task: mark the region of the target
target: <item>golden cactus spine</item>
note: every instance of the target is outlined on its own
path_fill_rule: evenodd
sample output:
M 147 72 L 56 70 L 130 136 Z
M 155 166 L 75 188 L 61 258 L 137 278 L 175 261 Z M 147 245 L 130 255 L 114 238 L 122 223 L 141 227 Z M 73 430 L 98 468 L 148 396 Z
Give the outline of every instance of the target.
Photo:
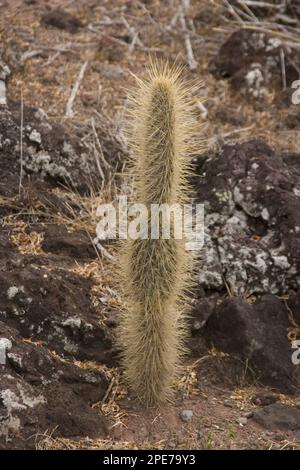
M 161 230 L 158 239 L 149 239 L 126 240 L 122 246 L 122 285 L 126 307 L 121 319 L 119 334 L 125 375 L 130 386 L 147 405 L 157 405 L 170 397 L 173 383 L 184 349 L 185 328 L 184 307 L 186 303 L 185 292 L 189 284 L 192 260 L 191 254 L 185 250 L 185 239 L 174 239 L 174 230 L 171 230 L 171 239 L 163 239 Z M 189 191 L 188 178 L 190 167 L 191 143 L 195 134 L 195 124 L 190 96 L 190 86 L 185 85 L 181 77 L 181 70 L 175 67 L 152 65 L 147 80 L 137 80 L 138 89 L 132 98 L 132 104 L 129 118 L 131 129 L 131 141 L 136 201 L 145 204 L 149 211 L 152 204 L 182 204 L 186 202 Z M 150 233 L 151 218 L 148 221 Z

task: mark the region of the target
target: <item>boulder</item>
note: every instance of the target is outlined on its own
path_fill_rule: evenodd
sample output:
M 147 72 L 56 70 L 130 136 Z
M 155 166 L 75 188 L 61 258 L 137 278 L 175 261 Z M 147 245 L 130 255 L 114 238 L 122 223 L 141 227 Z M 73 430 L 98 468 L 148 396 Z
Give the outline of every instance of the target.
M 292 431 L 300 429 L 300 408 L 294 407 L 280 402 L 276 402 L 276 403 L 266 406 L 258 410 L 253 413 L 253 420 L 269 430 L 290 430 Z
M 274 387 L 283 392 L 290 393 L 296 392 L 299 381 L 299 367 L 293 364 L 291 358 L 293 351 L 290 343 L 287 338 L 289 326 L 288 312 L 284 303 L 275 296 L 270 294 L 264 296 L 254 303 L 248 303 L 239 298 L 228 298 L 221 304 L 217 306 L 215 312 L 209 318 L 206 324 L 204 335 L 218 349 L 226 353 L 238 354 L 249 367 L 253 369 L 258 380 L 263 383 Z
M 214 291 L 226 292 L 228 287 L 232 295 L 245 295 L 270 293 L 282 295 L 292 290 L 298 292 L 300 285 L 299 272 L 300 266 L 300 155 L 278 154 L 262 141 L 252 140 L 241 144 L 225 145 L 218 154 L 199 158 L 197 164 L 197 173 L 203 177 L 196 179 L 197 202 L 205 205 L 205 243 L 201 255 L 202 263 L 198 279 L 199 286 L 207 292 Z
M 116 362 L 116 352 L 107 328 L 99 323 L 99 317 L 90 300 L 90 290 L 93 285 L 92 280 L 84 278 L 63 269 L 51 269 L 27 262 L 26 257 L 17 267 L 15 261 L 6 272 L 0 271 L 0 319 L 9 326 L 16 329 L 25 338 L 34 338 L 65 357 L 74 357 L 80 360 L 91 360 L 112 365 Z
M 286 76 L 286 84 L 290 97 L 292 93 L 292 83 L 298 79 L 298 69 L 300 62 L 300 55 L 298 51 L 286 46 L 282 40 L 277 36 L 259 30 L 248 29 L 245 28 L 234 31 L 220 48 L 220 49 L 210 64 L 210 70 L 216 78 L 228 79 L 233 89 L 239 92 L 248 99 L 258 102 L 265 98 L 274 91 L 280 92 L 283 86 L 281 69 L 282 56 L 284 56 Z
M 105 418 L 90 406 L 95 403 L 101 401 L 107 390 L 108 383 L 105 373 L 99 370 L 88 368 L 81 368 L 69 362 L 64 361 L 52 353 L 38 342 L 23 339 L 16 329 L 9 327 L 0 320 L 0 337 L 8 339 L 11 343 L 12 347 L 6 351 L 6 359 L 4 364 L 0 365 L 0 449 L 19 449 L 34 448 L 39 438 L 46 432 L 54 436 L 90 438 L 104 437 L 107 433 L 107 428 Z

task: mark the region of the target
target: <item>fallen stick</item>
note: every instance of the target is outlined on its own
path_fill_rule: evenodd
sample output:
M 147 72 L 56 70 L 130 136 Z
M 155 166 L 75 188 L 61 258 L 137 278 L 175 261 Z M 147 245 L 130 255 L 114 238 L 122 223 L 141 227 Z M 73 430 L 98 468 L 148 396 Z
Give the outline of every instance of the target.
M 95 125 L 94 118 L 91 119 L 91 124 L 93 133 L 95 140 L 98 146 L 99 155 L 105 167 L 106 168 L 110 168 L 110 165 L 106 160 L 104 156 L 101 144 L 97 133 Z
M 23 137 L 24 117 L 24 108 L 23 95 L 23 91 L 21 88 L 21 100 L 20 119 L 20 168 L 19 187 L 19 197 L 20 197 L 22 189 L 23 173 Z
M 5 106 L 7 105 L 6 92 L 6 85 L 4 81 L 2 80 L 0 80 L 0 105 Z
M 0 105 L 5 106 L 7 106 L 6 89 L 6 81 L 11 73 L 9 67 L 0 59 Z
M 227 8 L 229 13 L 235 18 L 235 20 L 241 23 L 243 23 L 243 21 L 237 13 L 233 7 L 227 0 L 223 0 Z
M 244 3 L 248 6 L 263 8 L 274 9 L 282 10 L 284 8 L 284 4 L 278 4 L 278 5 L 266 2 L 257 1 L 253 0 L 243 0 Z
M 280 48 L 280 60 L 281 68 L 282 86 L 282 90 L 286 90 L 287 86 L 286 72 L 285 57 L 284 49 L 282 48 Z
M 144 45 L 138 36 L 138 33 L 133 26 L 132 28 L 127 21 L 123 15 L 121 18 L 121 19 L 124 25 L 128 31 L 132 39 L 138 46 L 143 47 L 144 47 Z
M 32 50 L 24 52 L 21 57 L 21 63 L 23 63 L 27 60 L 31 58 L 33 58 L 42 54 L 45 51 L 42 49 L 38 49 L 40 50 Z
M 208 111 L 206 107 L 204 106 L 202 102 L 198 100 L 197 102 L 197 106 L 204 120 L 205 119 L 206 119 L 208 115 Z
M 184 12 L 184 5 L 182 5 L 179 12 L 179 18 L 180 22 L 184 35 L 184 39 L 186 50 L 187 56 L 187 60 L 190 70 L 193 71 L 197 69 L 198 64 L 194 57 L 190 36 L 187 27 Z
M 77 77 L 72 87 L 72 89 L 69 98 L 67 102 L 65 115 L 69 117 L 74 115 L 73 108 L 72 110 L 73 103 L 75 99 L 80 83 L 82 80 L 84 76 L 88 63 L 88 61 L 85 61 L 81 67 L 81 68 Z

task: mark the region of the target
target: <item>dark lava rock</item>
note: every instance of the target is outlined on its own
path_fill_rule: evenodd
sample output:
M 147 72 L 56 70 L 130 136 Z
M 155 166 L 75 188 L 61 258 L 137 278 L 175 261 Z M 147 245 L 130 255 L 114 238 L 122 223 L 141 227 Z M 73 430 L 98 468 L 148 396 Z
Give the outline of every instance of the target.
M 93 282 L 62 269 L 48 269 L 44 267 L 24 262 L 16 268 L 15 264 L 5 272 L 0 271 L 0 320 L 5 321 L 7 325 L 16 329 L 24 337 L 42 341 L 45 345 L 66 357 L 70 356 L 82 360 L 91 360 L 113 365 L 116 359 L 116 354 L 107 330 L 99 322 L 99 317 L 92 305 L 89 296 Z
M 288 312 L 283 302 L 273 295 L 266 295 L 252 305 L 239 298 L 229 298 L 216 308 L 215 313 L 208 318 L 204 334 L 218 350 L 228 353 L 235 353 L 249 362 L 249 366 L 257 372 L 259 380 L 284 392 L 295 392 L 299 381 L 299 369 L 291 362 L 292 349 L 287 337 L 289 325 Z
M 82 369 L 72 364 L 63 361 L 39 344 L 23 340 L 15 329 L 9 327 L 0 320 L 0 337 L 9 340 L 12 345 L 11 349 L 6 351 L 6 357 L 5 364 L 0 365 L 0 449 L 12 449 L 34 448 L 36 438 L 46 432 L 54 432 L 53 436 L 91 438 L 104 437 L 107 433 L 105 418 L 90 406 L 101 400 L 105 395 L 108 383 L 104 373 L 94 369 Z
M 197 376 L 199 389 L 205 393 L 213 387 L 217 387 L 222 389 L 231 390 L 252 384 L 253 383 L 254 377 L 250 369 L 246 375 L 245 371 L 245 364 L 238 355 L 233 354 L 227 355 L 226 354 L 222 355 L 220 354 L 215 356 L 211 355 L 203 354 L 197 365 Z
M 294 113 L 286 116 L 285 123 L 286 127 L 290 129 L 296 129 L 300 128 L 300 117 L 298 113 Z
M 98 188 L 102 178 L 99 174 L 99 169 L 91 146 L 88 146 L 86 138 L 88 130 L 81 127 L 78 131 L 70 130 L 66 127 L 51 120 L 51 124 L 43 110 L 24 106 L 23 149 L 23 168 L 24 172 L 23 185 L 26 185 L 27 175 L 31 176 L 31 184 L 36 180 L 44 180 L 56 186 L 63 185 L 74 188 L 79 192 L 89 193 L 92 187 Z M 19 103 L 9 102 L 8 107 L 0 106 L 0 163 L 1 169 L 0 194 L 7 196 L 15 195 L 18 190 L 20 171 L 20 124 L 21 116 Z M 124 155 L 123 148 L 118 139 L 104 131 L 99 130 L 99 138 L 103 144 L 104 154 L 107 164 L 102 171 L 105 176 L 116 168 Z M 85 136 L 85 145 L 81 142 Z
M 209 317 L 214 313 L 218 298 L 216 295 L 214 296 L 207 297 L 203 299 L 200 298 L 195 304 L 192 309 L 192 313 L 190 317 L 191 321 L 191 329 L 192 333 L 195 333 L 202 329 L 202 328 L 206 323 Z
M 290 312 L 292 315 L 295 321 L 299 326 L 300 324 L 300 291 L 296 292 L 298 293 L 291 293 L 288 300 L 287 301 L 288 307 L 289 305 Z
M 241 126 L 245 125 L 246 118 L 242 111 L 238 110 L 239 109 L 228 108 L 228 106 L 222 105 L 220 105 L 217 109 L 215 113 L 215 117 L 223 123 L 229 123 L 235 126 Z
M 251 400 L 253 404 L 257 405 L 258 406 L 264 406 L 269 405 L 274 403 L 278 400 L 278 396 L 276 394 L 268 392 L 259 392 L 254 395 Z
M 196 301 L 191 310 L 189 317 L 189 328 L 190 334 L 188 340 L 188 346 L 189 350 L 195 358 L 204 355 L 207 350 L 207 345 L 202 335 L 204 327 L 209 317 L 214 313 L 218 296 L 216 294 L 211 296 L 203 298 L 202 300 L 201 295 L 198 301 Z
M 12 254 L 17 255 L 16 247 L 15 246 L 11 241 L 9 238 L 7 233 L 2 229 L 1 228 L 0 235 L 0 270 L 5 270 L 7 265 L 9 254 Z
M 211 63 L 210 68 L 211 72 L 218 78 L 222 78 L 229 79 L 233 89 L 238 91 L 246 97 L 250 97 L 255 100 L 260 100 L 275 89 L 278 91 L 282 89 L 282 79 L 281 72 L 282 54 L 284 54 L 286 77 L 286 84 L 289 89 L 293 82 L 298 79 L 298 67 L 300 63 L 300 57 L 299 53 L 286 47 L 279 38 L 261 31 L 255 31 L 248 29 L 239 29 L 232 33 L 232 34 L 221 47 L 218 53 Z
M 295 430 L 300 429 L 300 408 L 294 407 L 278 402 L 258 410 L 253 413 L 253 420 L 268 429 L 273 430 Z
M 57 254 L 63 253 L 66 256 L 76 259 L 94 259 L 97 255 L 94 247 L 89 237 L 84 231 L 70 232 L 63 226 L 53 224 L 45 226 L 44 236 L 42 244 L 42 248 L 45 252 L 49 252 Z
M 243 362 L 247 361 L 259 380 L 284 392 L 295 392 L 299 384 L 299 366 L 292 364 L 293 345 L 287 339 L 291 327 L 296 328 L 290 321 L 292 313 L 295 322 L 300 325 L 299 289 L 300 253 L 300 155 L 286 153 L 278 154 L 262 141 L 254 140 L 241 144 L 225 145 L 219 154 L 200 157 L 196 164 L 198 176 L 195 182 L 197 201 L 205 205 L 205 235 L 198 278 L 199 300 L 194 305 L 191 317 L 191 337 L 189 347 L 195 355 L 204 354 L 203 341 L 214 345 L 223 352 L 237 355 Z M 287 305 L 275 296 L 288 295 Z M 243 300 L 252 296 L 257 299 L 255 303 L 249 303 Z M 231 297 L 224 300 L 230 291 Z
M 77 18 L 71 14 L 60 7 L 58 7 L 43 15 L 42 18 L 42 22 L 47 25 L 58 28 L 59 29 L 66 30 L 71 33 L 75 33 L 83 26 L 81 21 Z
M 195 179 L 198 203 L 203 203 L 205 210 L 205 243 L 201 254 L 202 264 L 198 277 L 199 287 L 208 292 L 226 292 L 228 287 L 233 295 L 243 295 L 271 293 L 276 294 L 286 294 L 291 290 L 298 291 L 300 286 L 299 274 L 300 268 L 300 156 L 292 154 L 278 154 L 262 141 L 254 140 L 241 144 L 225 145 L 219 154 L 198 159 L 196 171 L 201 178 Z

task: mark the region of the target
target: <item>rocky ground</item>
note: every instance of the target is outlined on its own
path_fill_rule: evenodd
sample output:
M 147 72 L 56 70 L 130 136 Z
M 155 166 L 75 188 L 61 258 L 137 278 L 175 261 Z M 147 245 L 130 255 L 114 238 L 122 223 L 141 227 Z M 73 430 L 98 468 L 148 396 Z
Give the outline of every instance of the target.
M 300 447 L 300 366 L 291 360 L 299 358 L 292 342 L 300 339 L 300 118 L 294 81 L 299 79 L 300 11 L 297 1 L 274 1 L 272 6 L 247 6 L 247 2 L 151 0 L 143 1 L 101 0 L 70 1 L 0 0 L 0 218 L 0 449 L 90 449 L 296 449 Z M 205 204 L 205 243 L 197 273 L 197 280 L 190 321 L 189 355 L 176 382 L 174 401 L 160 410 L 147 410 L 123 385 L 114 335 L 122 305 L 115 279 L 116 250 L 113 244 L 94 245 L 97 204 L 110 201 L 129 188 L 125 169 L 129 151 L 123 133 L 123 113 L 126 106 L 126 87 L 135 83 L 131 73 L 143 76 L 150 53 L 186 64 L 186 77 L 203 83 L 195 88 L 194 99 L 204 146 L 195 154 L 193 183 L 197 202 Z M 79 85 L 72 99 L 72 87 Z

